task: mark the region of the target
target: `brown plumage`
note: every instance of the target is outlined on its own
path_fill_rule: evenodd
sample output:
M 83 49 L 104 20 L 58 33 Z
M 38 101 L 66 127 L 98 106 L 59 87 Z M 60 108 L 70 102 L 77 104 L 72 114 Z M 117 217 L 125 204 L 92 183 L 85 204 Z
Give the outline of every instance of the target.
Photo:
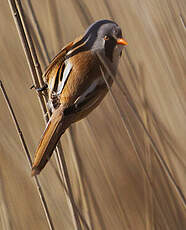
M 52 61 L 46 70 L 45 74 L 43 75 L 44 79 L 48 86 L 49 100 L 52 112 L 52 115 L 42 136 L 39 144 L 36 150 L 34 162 L 32 168 L 32 175 L 37 175 L 44 167 L 51 156 L 54 149 L 60 137 L 71 124 L 85 117 L 102 101 L 108 90 L 101 74 L 100 66 L 102 68 L 111 87 L 113 81 L 104 68 L 97 55 L 97 51 L 103 56 L 105 61 L 113 71 L 113 74 L 115 74 L 122 46 L 128 44 L 121 38 L 121 31 L 117 24 L 111 21 L 106 20 L 102 20 L 93 24 L 87 31 L 84 36 L 70 43 L 62 49 L 56 57 Z M 109 42 L 108 35 L 112 41 L 110 47 L 108 42 Z M 107 43 L 108 50 L 104 50 Z M 115 31 L 119 31 L 118 35 Z M 109 54 L 106 58 L 105 54 Z M 112 56 L 112 60 L 108 58 Z

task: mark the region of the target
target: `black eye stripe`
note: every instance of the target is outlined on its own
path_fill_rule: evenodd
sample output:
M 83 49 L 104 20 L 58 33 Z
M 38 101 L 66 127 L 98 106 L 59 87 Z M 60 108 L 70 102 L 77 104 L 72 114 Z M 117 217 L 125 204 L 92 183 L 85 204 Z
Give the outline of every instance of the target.
M 116 40 L 112 37 L 110 36 L 108 40 L 105 40 L 105 55 L 112 63 L 113 61 L 113 57 L 114 49 L 116 45 Z

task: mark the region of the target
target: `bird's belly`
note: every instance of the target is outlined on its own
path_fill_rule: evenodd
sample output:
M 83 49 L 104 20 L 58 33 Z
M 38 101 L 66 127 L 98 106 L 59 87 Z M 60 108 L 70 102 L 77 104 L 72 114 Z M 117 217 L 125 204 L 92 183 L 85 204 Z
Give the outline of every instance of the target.
M 107 86 L 105 82 L 102 82 L 98 85 L 93 85 L 91 86 L 93 90 L 94 91 L 90 92 L 90 96 L 88 98 L 88 94 L 87 94 L 87 98 L 85 95 L 75 102 L 74 106 L 76 107 L 76 113 L 75 111 L 73 122 L 79 121 L 80 120 L 84 118 L 99 105 L 106 95 L 108 91 L 108 90 Z M 108 79 L 108 84 L 111 86 L 113 82 L 111 78 Z M 87 92 L 90 90 L 91 89 L 87 89 Z

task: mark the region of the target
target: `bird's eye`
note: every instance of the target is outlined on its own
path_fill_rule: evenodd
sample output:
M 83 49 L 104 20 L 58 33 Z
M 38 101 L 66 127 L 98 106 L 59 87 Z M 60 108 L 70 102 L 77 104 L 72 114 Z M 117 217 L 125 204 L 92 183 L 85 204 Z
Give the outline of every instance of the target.
M 109 40 L 109 36 L 107 35 L 105 35 L 104 40 Z

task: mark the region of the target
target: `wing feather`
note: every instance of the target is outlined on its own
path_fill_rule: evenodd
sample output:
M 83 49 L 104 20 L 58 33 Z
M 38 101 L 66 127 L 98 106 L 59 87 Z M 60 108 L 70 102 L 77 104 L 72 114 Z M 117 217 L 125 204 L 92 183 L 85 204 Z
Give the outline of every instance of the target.
M 43 78 L 44 78 L 47 83 L 52 76 L 51 75 L 51 73 L 57 73 L 58 69 L 64 61 L 65 59 L 65 57 L 67 53 L 70 49 L 73 46 L 74 42 L 70 42 L 68 45 L 63 48 L 62 49 L 54 58 L 49 65 L 45 71 L 44 75 L 43 73 Z
M 59 81 L 57 91 L 58 96 L 60 94 L 61 94 L 65 84 L 72 69 L 72 65 L 69 61 L 65 66 L 64 68 L 64 72 L 63 73 L 62 72 L 63 76 L 61 81 Z
M 72 49 L 73 49 L 74 45 L 75 45 L 80 41 L 82 37 L 80 37 L 74 41 L 69 43 L 63 48 L 61 50 L 53 59 L 45 71 L 43 75 L 44 81 L 47 83 L 49 92 L 48 91 L 49 95 L 54 91 L 61 93 L 62 91 L 69 74 L 71 72 L 72 66 L 71 66 L 67 64 L 67 68 L 65 68 L 65 62 L 67 53 Z

